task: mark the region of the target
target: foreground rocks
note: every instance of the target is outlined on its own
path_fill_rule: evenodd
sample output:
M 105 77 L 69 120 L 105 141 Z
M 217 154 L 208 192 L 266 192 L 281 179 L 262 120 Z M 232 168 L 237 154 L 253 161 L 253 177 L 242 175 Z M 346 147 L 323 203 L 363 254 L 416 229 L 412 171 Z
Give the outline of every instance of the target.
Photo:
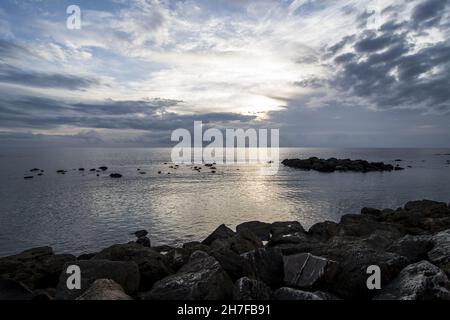
M 0 258 L 0 300 L 17 299 L 21 300 L 40 299 L 118 300 L 139 299 L 166 300 L 214 300 L 218 299 L 251 300 L 338 300 L 343 299 L 376 300 L 450 300 L 450 207 L 445 203 L 424 200 L 410 202 L 397 210 L 363 208 L 360 214 L 344 215 L 338 223 L 329 221 L 319 223 L 306 230 L 296 221 L 268 223 L 253 221 L 238 225 L 235 231 L 224 225 L 220 226 L 201 242 L 189 242 L 180 247 L 162 246 L 152 247 L 146 230 L 141 230 L 131 234 L 138 240 L 123 244 L 114 245 L 95 253 L 87 253 L 78 257 L 68 254 L 54 254 L 50 247 L 35 248 L 10 257 Z M 81 271 L 81 288 L 72 290 L 67 289 L 67 267 L 77 265 Z M 371 289 L 367 286 L 370 266 L 380 267 L 380 289 Z
M 286 166 L 306 170 L 313 170 L 321 172 L 329 172 L 340 171 L 344 172 L 348 171 L 365 172 L 378 171 L 382 171 L 403 170 L 403 168 L 397 165 L 395 167 L 389 164 L 386 164 L 382 162 L 369 162 L 365 160 L 335 159 L 337 158 L 321 159 L 316 157 L 312 157 L 308 159 L 286 159 L 282 161 L 282 164 Z

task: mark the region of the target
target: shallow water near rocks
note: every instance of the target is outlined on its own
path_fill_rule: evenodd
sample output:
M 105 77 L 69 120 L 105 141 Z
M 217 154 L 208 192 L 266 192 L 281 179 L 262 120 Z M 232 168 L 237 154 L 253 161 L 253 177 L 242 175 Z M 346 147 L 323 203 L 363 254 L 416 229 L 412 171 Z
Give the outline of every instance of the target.
M 187 166 L 181 166 L 177 169 L 170 169 L 170 149 L 105 148 L 23 149 L 12 148 L 0 150 L 0 256 L 16 253 L 31 247 L 50 245 L 58 252 L 84 253 L 95 251 L 113 244 L 132 240 L 134 230 L 147 229 L 153 245 L 167 244 L 174 245 L 204 238 L 222 223 L 234 228 L 239 223 L 254 220 L 269 222 L 288 220 L 297 220 L 307 229 L 315 223 L 327 220 L 338 221 L 343 214 L 360 212 L 362 207 L 395 208 L 411 200 L 426 199 L 450 202 L 450 182 L 449 149 L 336 149 L 284 148 L 280 150 L 280 161 L 286 158 L 328 157 L 359 159 L 384 162 L 405 167 L 405 171 L 360 173 L 356 172 L 324 173 L 287 168 L 281 165 L 278 174 L 271 176 L 261 175 L 261 165 L 217 165 L 216 173 L 205 167 L 199 172 Z M 98 173 L 88 171 L 104 165 L 109 167 L 107 171 Z M 29 171 L 35 167 L 45 171 L 42 177 Z M 119 179 L 109 178 L 110 173 L 119 173 L 124 176 Z M 61 169 L 68 170 L 64 175 L 55 173 Z M 23 179 L 32 174 L 34 179 Z

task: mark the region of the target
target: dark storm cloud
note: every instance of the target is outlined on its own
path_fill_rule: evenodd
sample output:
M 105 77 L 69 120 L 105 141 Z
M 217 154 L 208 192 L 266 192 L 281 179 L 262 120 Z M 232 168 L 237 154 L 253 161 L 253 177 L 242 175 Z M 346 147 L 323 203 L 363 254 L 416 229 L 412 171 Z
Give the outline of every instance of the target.
M 6 64 L 0 64 L 0 82 L 5 83 L 42 88 L 62 88 L 70 90 L 76 90 L 83 89 L 100 84 L 99 80 L 87 77 L 82 77 L 66 74 L 47 73 L 23 70 Z
M 65 125 L 85 128 L 130 130 L 173 130 L 179 128 L 192 127 L 194 121 L 201 121 L 208 123 L 247 122 L 254 120 L 256 116 L 250 116 L 231 113 L 211 113 L 184 115 L 165 111 L 169 107 L 177 105 L 182 101 L 163 99 L 157 99 L 134 101 L 121 101 L 107 100 L 102 103 L 79 103 L 73 104 L 40 97 L 23 97 L 23 98 L 9 100 L 5 98 L 0 99 L 0 126 L 4 128 L 30 128 L 50 129 Z
M 346 92 L 351 95 L 366 98 L 380 109 L 389 109 L 399 107 L 414 109 L 431 110 L 442 112 L 450 112 L 450 44 L 446 41 L 429 44 L 419 50 L 411 39 L 417 26 L 436 26 L 441 19 L 446 1 L 424 1 L 415 7 L 411 19 L 404 21 L 390 21 L 381 26 L 378 30 L 366 30 L 357 36 L 344 38 L 328 49 L 328 56 L 332 55 L 338 71 L 330 83 L 340 91 Z M 339 54 L 340 49 L 345 45 L 348 50 L 343 53 Z M 428 30 L 422 27 L 421 32 Z
M 445 9 L 449 2 L 448 0 L 429 0 L 419 4 L 414 8 L 412 16 L 413 25 L 417 28 L 418 27 L 430 27 L 439 24 L 445 12 Z

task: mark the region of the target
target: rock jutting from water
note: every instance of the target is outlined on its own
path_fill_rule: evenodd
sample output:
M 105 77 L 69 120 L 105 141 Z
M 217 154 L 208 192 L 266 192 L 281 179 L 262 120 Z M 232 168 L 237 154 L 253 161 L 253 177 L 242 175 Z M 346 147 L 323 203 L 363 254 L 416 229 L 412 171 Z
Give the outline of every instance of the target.
M 321 172 L 332 172 L 339 171 L 344 172 L 348 171 L 361 172 L 384 171 L 403 170 L 403 168 L 399 166 L 395 166 L 381 162 L 369 162 L 365 160 L 337 159 L 336 158 L 322 159 L 316 157 L 312 157 L 308 159 L 286 159 L 282 161 L 282 164 L 286 166 L 306 170 L 313 170 Z
M 238 225 L 235 231 L 222 224 L 201 242 L 190 242 L 178 247 L 164 245 L 152 247 L 146 230 L 140 230 L 132 233 L 138 240 L 123 244 L 115 244 L 96 253 L 83 254 L 77 257 L 70 254 L 55 254 L 50 247 L 34 248 L 12 256 L 0 258 L 0 300 L 60 299 L 65 300 L 127 300 L 132 299 L 147 300 L 328 300 L 354 299 L 363 300 L 450 300 L 450 208 L 447 203 L 424 200 L 409 202 L 398 210 L 363 208 L 360 214 L 349 214 L 342 216 L 340 222 L 327 221 L 315 224 L 307 231 L 296 221 L 267 223 L 256 221 L 251 221 Z M 66 282 L 70 275 L 66 273 L 67 267 L 77 265 L 81 270 L 81 289 L 68 290 Z M 381 285 L 379 289 L 368 286 L 368 267 L 379 267 Z

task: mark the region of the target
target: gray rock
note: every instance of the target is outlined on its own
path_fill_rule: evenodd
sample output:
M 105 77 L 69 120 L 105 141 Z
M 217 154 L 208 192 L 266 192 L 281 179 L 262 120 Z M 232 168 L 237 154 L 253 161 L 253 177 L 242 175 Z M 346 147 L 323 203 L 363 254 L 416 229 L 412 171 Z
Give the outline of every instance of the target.
M 216 240 L 225 240 L 234 236 L 235 232 L 223 224 L 222 224 L 215 230 L 204 240 L 203 239 L 202 244 L 209 245 L 210 245 Z
M 69 265 L 76 265 L 80 267 L 81 273 L 81 289 L 77 289 L 69 290 L 67 287 L 67 280 L 70 275 L 62 271 L 56 292 L 56 299 L 61 300 L 71 300 L 75 299 L 85 292 L 97 279 L 110 279 L 121 285 L 127 294 L 132 295 L 136 292 L 139 286 L 140 277 L 138 267 L 135 262 L 130 262 L 114 261 L 93 259 L 73 262 L 65 265 L 63 270 L 67 270 Z
M 429 260 L 440 268 L 450 277 L 450 229 L 447 230 L 440 232 L 433 236 L 432 240 L 434 244 L 434 246 L 432 250 L 428 252 Z
M 284 272 L 284 280 L 286 285 L 301 288 L 311 288 L 321 282 L 330 283 L 338 271 L 338 266 L 336 262 L 325 258 L 312 255 L 308 253 L 303 253 L 284 257 L 283 256 Z
M 151 291 L 141 297 L 146 300 L 219 300 L 228 299 L 232 296 L 233 288 L 233 283 L 216 259 L 201 251 L 193 253 L 188 263 L 184 266 L 175 274 L 167 277 L 155 283 Z
M 139 230 L 133 233 L 137 238 L 139 238 L 144 237 L 148 235 L 148 231 L 146 230 Z
M 273 293 L 272 298 L 274 300 L 323 300 L 320 296 L 315 294 L 316 293 L 308 292 L 304 291 L 286 287 L 283 287 L 278 289 Z
M 226 248 L 238 254 L 240 254 L 254 250 L 263 247 L 261 240 L 252 232 L 248 230 L 244 230 L 235 234 L 235 235 L 226 239 L 216 239 L 211 245 L 212 250 L 218 250 Z
M 284 276 L 283 263 L 283 259 L 281 254 L 281 250 L 276 248 L 261 248 L 256 250 L 246 253 L 242 255 L 249 263 L 251 269 L 257 280 L 261 280 L 262 281 L 271 287 L 278 287 L 282 285 Z
M 274 222 L 271 227 L 271 236 L 268 246 L 276 246 L 281 244 L 290 243 L 299 243 L 307 241 L 307 234 L 306 232 L 299 222 L 295 221 L 290 221 L 286 222 Z
M 234 286 L 233 295 L 233 300 L 269 300 L 271 296 L 271 290 L 264 282 L 244 277 L 237 280 Z
M 335 236 L 338 232 L 338 224 L 334 222 L 330 221 L 326 221 L 324 222 L 318 223 L 314 225 L 308 230 L 308 234 L 323 241 L 326 241 Z
M 145 247 L 150 248 L 151 246 L 151 242 L 149 238 L 145 236 L 141 237 L 139 237 L 136 241 L 136 243 Z
M 432 237 L 427 235 L 419 236 L 407 235 L 393 243 L 392 245 L 387 248 L 387 251 L 396 253 L 407 258 L 411 264 L 425 259 L 426 259 L 428 251 L 433 247 Z
M 373 299 L 380 300 L 450 300 L 450 281 L 442 270 L 427 261 L 423 261 L 409 265 L 401 271 L 397 278 L 396 278 L 378 295 Z
M 254 277 L 250 262 L 240 255 L 231 250 L 226 248 L 221 249 L 212 251 L 210 254 L 217 260 L 233 281 L 235 281 L 240 278 L 245 276 Z
M 148 290 L 157 281 L 175 272 L 165 263 L 165 257 L 159 253 L 151 249 L 135 243 L 129 243 L 127 244 L 122 244 L 114 245 L 99 252 L 93 259 L 101 259 L 115 261 L 134 262 L 138 266 L 140 275 L 140 290 Z
M 0 276 L 6 278 L 12 279 L 22 283 L 32 290 L 37 289 L 42 289 L 50 287 L 56 287 L 61 272 L 65 263 L 76 260 L 75 256 L 66 254 L 54 255 L 51 247 L 41 247 L 24 251 L 24 252 L 12 256 L 0 258 Z
M 242 232 L 243 231 L 248 230 L 252 232 L 262 241 L 268 241 L 270 237 L 270 234 L 272 226 L 271 224 L 258 221 L 249 221 L 251 222 L 246 222 L 241 224 L 236 227 L 236 231 L 238 232 Z
M 98 279 L 90 286 L 88 290 L 81 295 L 77 300 L 132 300 L 132 298 L 124 292 L 122 287 L 118 284 L 112 280 L 106 279 Z

